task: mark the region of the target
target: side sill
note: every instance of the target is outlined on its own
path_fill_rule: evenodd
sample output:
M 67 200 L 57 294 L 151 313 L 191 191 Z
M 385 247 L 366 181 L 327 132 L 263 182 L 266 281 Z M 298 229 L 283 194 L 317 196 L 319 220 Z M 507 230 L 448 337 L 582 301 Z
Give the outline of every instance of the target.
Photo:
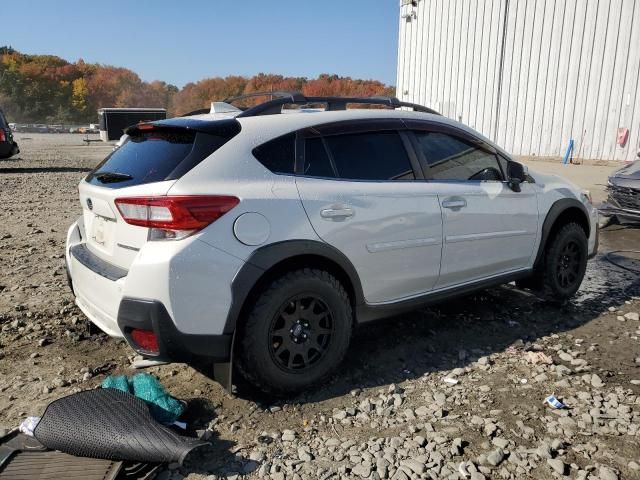
M 377 305 L 365 304 L 358 306 L 356 310 L 356 316 L 358 324 L 393 316 L 459 296 L 528 277 L 533 273 L 533 269 L 526 269 L 515 272 L 512 272 L 487 279 L 480 280 L 472 283 L 446 289 L 441 291 L 429 292 L 419 296 L 404 300 L 387 304 L 379 304 Z

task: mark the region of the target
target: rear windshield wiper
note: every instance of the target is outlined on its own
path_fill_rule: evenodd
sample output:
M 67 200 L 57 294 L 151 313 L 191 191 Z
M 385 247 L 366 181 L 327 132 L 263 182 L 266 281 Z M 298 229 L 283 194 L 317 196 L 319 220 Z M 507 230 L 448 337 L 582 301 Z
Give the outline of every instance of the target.
M 123 173 L 115 172 L 101 172 L 94 175 L 96 179 L 103 183 L 114 183 L 134 179 L 131 175 Z

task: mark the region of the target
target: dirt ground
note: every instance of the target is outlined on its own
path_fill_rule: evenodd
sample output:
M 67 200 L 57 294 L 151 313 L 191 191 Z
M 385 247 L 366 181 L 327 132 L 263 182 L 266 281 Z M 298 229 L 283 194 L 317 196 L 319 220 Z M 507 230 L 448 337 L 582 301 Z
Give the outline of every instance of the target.
M 344 478 L 545 478 L 640 479 L 640 275 L 611 264 L 610 260 L 630 269 L 640 269 L 640 256 L 628 253 L 604 254 L 620 249 L 640 249 L 640 229 L 612 226 L 601 232 L 600 255 L 589 264 L 586 281 L 575 299 L 563 306 L 550 305 L 509 285 L 360 328 L 341 370 L 328 385 L 286 402 L 272 402 L 246 391 L 232 397 L 199 371 L 180 363 L 149 368 L 173 395 L 188 402 L 186 417 L 190 430 L 213 441 L 208 455 L 186 469 L 171 465 L 157 478 Z M 76 391 L 94 388 L 110 373 L 132 373 L 133 352 L 125 344 L 92 329 L 74 303 L 65 278 L 63 254 L 66 229 L 80 213 L 76 185 L 111 149 L 103 143 L 84 146 L 79 135 L 17 134 L 22 152 L 16 159 L 0 161 L 0 357 L 0 427 L 13 428 L 27 415 L 40 415 L 49 402 Z M 575 181 L 585 187 L 606 183 L 606 172 L 577 170 L 588 166 L 569 166 Z M 555 411 L 542 402 L 554 392 L 569 408 Z M 536 162 L 530 168 L 544 170 L 544 164 Z M 552 363 L 534 363 L 548 358 Z

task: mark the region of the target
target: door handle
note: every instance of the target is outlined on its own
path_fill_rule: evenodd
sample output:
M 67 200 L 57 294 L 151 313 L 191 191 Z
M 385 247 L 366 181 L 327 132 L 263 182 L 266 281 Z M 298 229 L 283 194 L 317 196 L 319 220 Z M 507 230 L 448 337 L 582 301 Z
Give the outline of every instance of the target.
M 462 208 L 467 206 L 467 203 L 465 199 L 461 199 L 460 198 L 456 199 L 451 199 L 442 201 L 442 207 L 444 208 L 453 209 L 457 209 Z
M 322 209 L 320 213 L 321 217 L 327 219 L 338 219 L 350 217 L 354 216 L 354 210 L 345 206 L 344 208 L 330 208 Z

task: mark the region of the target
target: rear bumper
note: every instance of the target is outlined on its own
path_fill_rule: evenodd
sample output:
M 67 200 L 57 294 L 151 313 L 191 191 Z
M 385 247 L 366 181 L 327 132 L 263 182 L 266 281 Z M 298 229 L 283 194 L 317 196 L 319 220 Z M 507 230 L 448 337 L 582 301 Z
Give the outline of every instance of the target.
M 20 151 L 16 142 L 8 142 L 4 141 L 6 142 L 0 142 L 0 156 L 2 157 L 6 157 L 12 155 L 18 154 Z
M 125 338 L 132 347 L 144 356 L 166 361 L 186 361 L 195 357 L 205 357 L 220 362 L 228 360 L 233 332 L 225 332 L 224 327 L 231 303 L 231 283 L 243 262 L 196 239 L 186 239 L 180 242 L 148 242 L 140 251 L 127 270 L 104 261 L 87 246 L 82 218 L 69 229 L 67 237 L 66 260 L 72 290 L 76 298 L 76 303 L 86 316 L 109 336 Z M 137 348 L 130 335 L 133 329 L 150 330 L 156 334 L 160 351 L 156 356 Z
M 192 335 L 179 332 L 163 304 L 160 301 L 130 298 L 124 298 L 120 304 L 117 319 L 118 327 L 131 347 L 135 350 L 147 357 L 165 361 L 172 361 L 187 362 L 196 357 L 206 357 L 217 362 L 225 362 L 229 360 L 231 351 L 232 335 Z M 131 333 L 135 328 L 154 332 L 158 341 L 159 353 L 153 355 L 146 352 L 141 352 L 131 337 Z

